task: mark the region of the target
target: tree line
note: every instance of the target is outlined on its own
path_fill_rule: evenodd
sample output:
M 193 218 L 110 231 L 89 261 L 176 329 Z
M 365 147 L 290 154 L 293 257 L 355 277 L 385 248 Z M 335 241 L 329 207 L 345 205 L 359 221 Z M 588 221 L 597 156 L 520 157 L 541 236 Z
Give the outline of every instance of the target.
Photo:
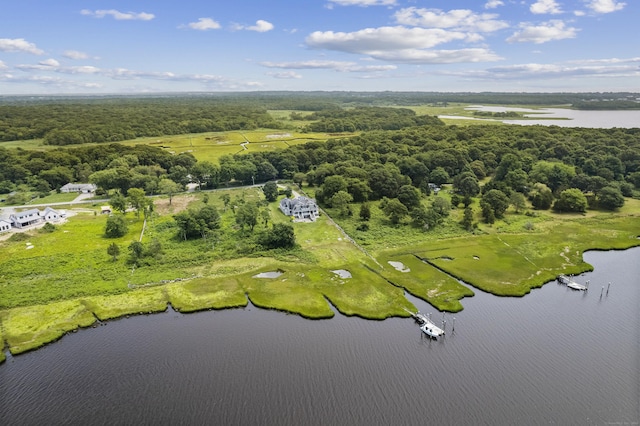
M 168 98 L 73 99 L 64 101 L 58 99 L 31 103 L 23 103 L 4 105 L 0 104 L 0 141 L 43 139 L 46 145 L 71 145 L 75 144 L 113 142 L 138 138 L 178 134 L 216 132 L 234 130 L 249 130 L 259 128 L 278 128 L 282 125 L 274 120 L 265 109 L 250 103 L 228 103 L 215 98 Z

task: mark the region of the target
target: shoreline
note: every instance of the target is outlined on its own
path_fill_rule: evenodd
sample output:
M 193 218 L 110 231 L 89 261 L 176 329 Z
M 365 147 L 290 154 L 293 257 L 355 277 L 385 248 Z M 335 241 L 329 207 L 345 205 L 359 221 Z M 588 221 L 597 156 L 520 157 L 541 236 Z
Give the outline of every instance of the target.
M 2 323 L 0 330 L 0 339 L 3 349 L 0 353 L 0 363 L 6 361 L 5 351 L 14 356 L 41 348 L 62 338 L 67 334 L 75 332 L 79 329 L 92 328 L 107 324 L 111 320 L 123 319 L 135 315 L 148 315 L 164 312 L 170 309 L 183 314 L 195 313 L 208 310 L 220 310 L 244 308 L 251 306 L 260 309 L 274 310 L 287 314 L 294 314 L 310 320 L 320 320 L 333 318 L 335 312 L 345 316 L 354 316 L 373 321 L 394 317 L 408 317 L 407 313 L 400 312 L 382 317 L 364 313 L 350 312 L 328 297 L 325 298 L 330 314 L 319 315 L 299 309 L 286 309 L 276 303 L 267 303 L 256 301 L 248 294 L 242 294 L 243 301 L 236 295 L 221 303 L 221 299 L 211 298 L 215 291 L 189 301 L 184 298 L 180 301 L 180 289 L 174 288 L 181 285 L 173 283 L 162 287 L 154 287 L 136 290 L 121 295 L 87 297 L 41 305 L 14 308 L 0 311 L 0 319 Z M 539 288 L 553 281 L 547 279 L 535 286 L 531 286 L 528 292 L 520 295 L 506 295 L 476 287 L 473 283 L 465 282 L 469 286 L 499 297 L 523 297 L 535 288 Z M 581 252 L 581 257 L 588 251 L 621 251 L 640 246 L 640 240 L 626 246 L 588 248 Z M 409 290 L 403 289 L 410 294 L 430 304 L 440 311 L 455 312 L 442 309 Z M 594 270 L 589 264 L 583 263 L 584 268 L 573 271 L 574 275 Z

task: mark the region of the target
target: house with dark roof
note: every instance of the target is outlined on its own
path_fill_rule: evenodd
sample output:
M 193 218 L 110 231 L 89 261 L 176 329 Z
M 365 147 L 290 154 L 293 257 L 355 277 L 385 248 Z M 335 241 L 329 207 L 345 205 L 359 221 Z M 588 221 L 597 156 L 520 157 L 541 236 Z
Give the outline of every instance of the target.
M 315 221 L 319 216 L 319 210 L 315 200 L 304 197 L 297 197 L 292 199 L 288 198 L 282 199 L 279 205 L 280 210 L 286 215 L 294 218 L 294 220 L 308 220 Z

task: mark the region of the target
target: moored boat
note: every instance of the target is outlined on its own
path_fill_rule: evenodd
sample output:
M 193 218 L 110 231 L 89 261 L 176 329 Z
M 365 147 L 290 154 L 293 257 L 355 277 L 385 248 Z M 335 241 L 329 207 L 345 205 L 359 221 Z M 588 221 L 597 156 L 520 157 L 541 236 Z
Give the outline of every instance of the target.
M 436 338 L 441 336 L 445 334 L 444 330 L 436 326 L 433 322 L 429 321 L 426 321 L 420 328 L 424 333 L 433 338 Z

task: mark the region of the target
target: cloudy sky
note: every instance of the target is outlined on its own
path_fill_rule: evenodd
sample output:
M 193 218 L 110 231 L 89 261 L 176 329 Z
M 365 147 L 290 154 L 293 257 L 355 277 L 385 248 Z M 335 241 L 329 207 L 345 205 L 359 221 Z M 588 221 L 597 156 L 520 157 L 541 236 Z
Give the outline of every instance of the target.
M 410 91 L 640 91 L 639 0 L 232 0 L 228 1 L 116 0 L 11 0 L 0 6 L 0 94 L 142 93 L 196 91 L 299 90 Z

